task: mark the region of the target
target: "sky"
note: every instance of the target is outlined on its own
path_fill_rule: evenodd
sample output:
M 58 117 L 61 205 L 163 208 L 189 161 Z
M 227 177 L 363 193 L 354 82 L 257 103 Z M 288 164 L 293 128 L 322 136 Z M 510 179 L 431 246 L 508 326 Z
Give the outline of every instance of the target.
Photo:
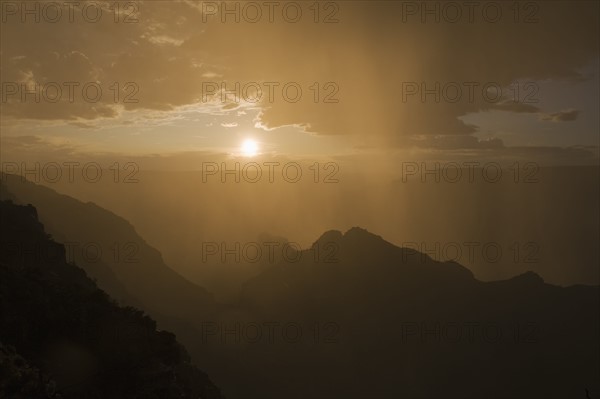
M 480 2 L 466 3 L 382 1 L 298 2 L 216 2 L 186 1 L 85 2 L 2 2 L 0 53 L 1 95 L 0 154 L 4 161 L 101 157 L 178 158 L 183 169 L 194 169 L 198 162 L 189 154 L 262 157 L 382 159 L 433 158 L 524 159 L 557 164 L 597 163 L 599 128 L 599 7 L 597 2 Z M 250 139 L 257 150 L 244 154 L 243 146 Z

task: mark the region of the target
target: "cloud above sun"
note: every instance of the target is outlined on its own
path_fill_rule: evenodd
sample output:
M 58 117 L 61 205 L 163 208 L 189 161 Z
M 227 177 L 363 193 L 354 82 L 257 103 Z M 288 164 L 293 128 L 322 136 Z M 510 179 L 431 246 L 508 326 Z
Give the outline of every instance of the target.
M 541 116 L 541 120 L 555 122 L 562 122 L 575 121 L 579 115 L 579 111 L 574 109 L 569 109 L 571 110 L 567 110 L 549 114 L 545 114 Z
M 86 127 L 89 121 L 116 119 L 131 111 L 177 112 L 183 107 L 193 107 L 217 115 L 253 107 L 260 110 L 256 125 L 267 130 L 283 126 L 297 126 L 312 134 L 354 137 L 357 144 L 384 148 L 415 143 L 441 148 L 501 147 L 502 139 L 480 140 L 473 137 L 479 127 L 459 119 L 466 114 L 495 110 L 539 116 L 539 123 L 576 121 L 580 113 L 575 106 L 560 112 L 545 109 L 538 103 L 524 101 L 528 93 L 533 100 L 549 95 L 526 87 L 528 83 L 544 80 L 581 81 L 580 68 L 598 58 L 598 2 L 541 2 L 537 23 L 516 23 L 508 17 L 496 23 L 423 23 L 417 18 L 403 23 L 402 2 L 341 2 L 340 23 L 314 24 L 308 17 L 297 23 L 221 23 L 217 20 L 203 21 L 202 8 L 193 2 L 139 2 L 139 22 L 116 25 L 109 17 L 94 24 L 63 21 L 53 24 L 23 24 L 12 18 L 2 25 L 2 81 L 30 85 L 60 82 L 63 98 L 53 103 L 22 102 L 16 94 L 3 101 L 2 118 L 22 120 L 64 120 Z M 90 102 L 83 90 L 86 83 L 94 83 L 86 89 L 102 88 L 102 96 Z M 70 102 L 63 82 L 81 82 L 74 90 L 75 100 Z M 226 87 L 206 97 L 208 83 Z M 230 119 L 216 122 L 226 128 L 236 128 L 238 124 Z M 297 87 L 302 91 L 297 101 L 287 101 Z M 254 102 L 257 85 L 262 91 L 262 100 Z M 502 91 L 492 102 L 491 91 Z M 407 88 L 419 90 L 408 96 Z M 520 92 L 515 98 L 515 81 Z M 272 88 L 273 102 L 267 95 Z

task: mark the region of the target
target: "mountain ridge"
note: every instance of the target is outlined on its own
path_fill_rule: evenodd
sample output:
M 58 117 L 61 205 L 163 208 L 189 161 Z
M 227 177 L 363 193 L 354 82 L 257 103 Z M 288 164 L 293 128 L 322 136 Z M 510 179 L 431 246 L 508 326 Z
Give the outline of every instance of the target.
M 0 392 L 14 399 L 40 399 L 58 395 L 65 399 L 76 399 L 89 396 L 119 398 L 143 397 L 220 398 L 220 393 L 205 374 L 191 365 L 189 354 L 176 340 L 172 333 L 157 329 L 156 322 L 135 308 L 119 306 L 87 276 L 84 270 L 66 262 L 66 248 L 50 238 L 38 218 L 36 209 L 32 205 L 20 206 L 10 201 L 0 200 L 0 300 Z M 32 251 L 9 251 L 16 243 L 22 248 L 52 247 L 56 256 L 49 258 L 31 257 Z
M 135 228 L 130 222 L 92 202 L 84 203 L 76 199 L 28 181 L 22 181 L 21 176 L 2 174 L 0 182 L 0 197 L 6 197 L 9 193 L 21 203 L 30 203 L 35 205 L 42 221 L 52 235 L 62 240 L 65 245 L 72 245 L 73 260 L 95 278 L 103 289 L 128 304 L 139 306 L 156 315 L 170 315 L 180 319 L 190 318 L 194 315 L 213 312 L 215 304 L 213 296 L 203 288 L 189 281 L 165 264 L 159 251 L 152 247 L 136 232 Z M 101 256 L 91 259 L 86 248 L 99 248 Z

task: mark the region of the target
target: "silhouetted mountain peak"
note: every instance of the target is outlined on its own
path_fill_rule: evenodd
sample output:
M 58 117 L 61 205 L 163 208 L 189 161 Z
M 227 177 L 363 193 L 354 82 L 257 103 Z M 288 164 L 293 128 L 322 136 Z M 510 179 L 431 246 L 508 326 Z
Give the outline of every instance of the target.
M 371 233 L 365 229 L 356 226 L 351 228 L 344 233 L 338 230 L 329 230 L 322 234 L 315 242 L 313 246 L 317 243 L 335 243 L 342 244 L 350 243 L 354 244 L 358 242 L 364 244 L 370 241 L 377 241 L 386 242 L 381 236 Z
M 341 243 L 341 247 L 355 254 L 361 253 L 366 256 L 384 256 L 391 250 L 397 250 L 398 248 L 380 236 L 372 233 L 361 227 L 353 227 L 344 233 Z
M 312 244 L 311 248 L 314 248 L 317 244 L 338 243 L 343 239 L 343 235 L 341 231 L 337 230 L 329 230 L 324 233 Z
M 544 284 L 544 282 L 543 278 L 536 273 L 532 271 L 528 271 L 524 273 L 514 277 L 509 280 L 510 281 L 529 284 Z
M 363 228 L 356 226 L 346 231 L 343 236 L 344 236 L 345 241 L 349 241 L 353 242 L 357 241 L 361 242 L 374 241 L 387 242 L 379 235 L 374 234 Z
M 164 397 L 169 398 L 221 398 L 219 391 L 203 372 L 192 366 L 188 352 L 176 340 L 174 334 L 158 330 L 156 322 L 141 311 L 131 307 L 120 307 L 87 276 L 83 269 L 66 261 L 64 246 L 50 238 L 39 221 L 36 209 L 30 205 L 17 205 L 10 201 L 0 201 L 0 298 L 2 302 L 0 320 L 0 392 L 1 398 L 40 398 L 44 397 L 79 398 L 87 397 L 136 398 Z M 49 254 L 57 254 L 61 256 L 38 256 L 41 248 L 55 248 Z M 23 250 L 7 250 L 15 247 Z
M 214 305 L 212 294 L 187 280 L 166 265 L 160 252 L 145 241 L 137 232 L 130 222 L 90 201 L 84 202 L 13 175 L 1 174 L 2 180 L 1 190 L 3 196 L 6 192 L 20 204 L 34 203 L 36 209 L 32 206 L 26 211 L 33 215 L 30 219 L 36 223 L 41 223 L 47 233 L 57 238 L 59 242 L 76 244 L 93 243 L 101 249 L 99 258 L 90 261 L 81 250 L 70 250 L 71 260 L 84 269 L 93 278 L 97 280 L 100 287 L 124 304 L 137 306 L 158 318 L 161 323 L 165 321 L 170 322 L 170 318 L 161 315 L 168 315 L 180 318 L 196 315 L 199 308 L 211 311 Z
M 379 237 L 374 234 L 369 232 L 365 229 L 362 228 L 358 226 L 354 226 L 348 230 L 344 234 L 345 237 L 354 237 L 352 236 L 365 237 L 374 236 Z

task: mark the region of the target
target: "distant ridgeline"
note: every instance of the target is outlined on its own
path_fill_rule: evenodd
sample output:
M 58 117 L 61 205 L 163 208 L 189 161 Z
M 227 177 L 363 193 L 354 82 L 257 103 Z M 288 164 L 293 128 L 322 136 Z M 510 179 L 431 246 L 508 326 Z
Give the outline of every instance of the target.
M 8 200 L 0 200 L 0 397 L 13 399 L 66 398 L 221 398 L 220 392 L 205 374 L 191 365 L 189 356 L 172 333 L 156 330 L 156 322 L 135 308 L 119 306 L 75 265 L 66 262 L 64 246 L 53 241 L 45 231 L 33 206 L 19 206 Z
M 90 202 L 85 203 L 42 186 L 0 175 L 0 198 L 34 206 L 20 206 L 1 201 L 0 274 L 0 398 L 46 398 L 59 391 L 63 398 L 209 398 L 221 395 L 205 375 L 191 366 L 187 354 L 170 333 L 156 331 L 156 323 L 136 309 L 142 309 L 156 320 L 160 328 L 175 332 L 193 358 L 229 398 L 347 398 L 574 398 L 597 397 L 600 392 L 599 287 L 582 285 L 558 286 L 546 283 L 536 272 L 524 271 L 507 280 L 479 281 L 470 270 L 455 262 L 440 262 L 414 249 L 399 247 L 361 228 L 326 232 L 294 262 L 277 261 L 244 283 L 238 298 L 230 304 L 217 303 L 207 290 L 188 281 L 165 264 L 159 251 L 147 244 L 127 220 Z M 105 250 L 116 242 L 136 244 L 135 262 L 123 262 L 107 250 L 94 262 L 77 252 L 67 265 L 64 246 L 54 242 L 96 243 Z M 574 257 L 560 263 L 562 269 L 575 270 L 585 257 Z M 85 275 L 92 277 L 110 297 Z M 114 301 L 130 306 L 120 308 Z

